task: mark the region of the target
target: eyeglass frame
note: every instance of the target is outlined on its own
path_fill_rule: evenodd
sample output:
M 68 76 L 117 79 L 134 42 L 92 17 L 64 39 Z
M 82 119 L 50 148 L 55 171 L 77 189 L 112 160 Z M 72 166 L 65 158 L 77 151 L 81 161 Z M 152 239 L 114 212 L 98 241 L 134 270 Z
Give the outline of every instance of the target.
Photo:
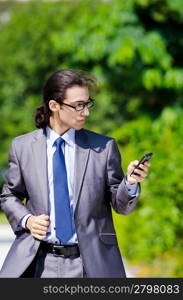
M 95 100 L 93 98 L 89 97 L 88 102 L 84 104 L 84 103 L 77 104 L 76 106 L 73 106 L 63 102 L 59 104 L 63 105 L 62 104 L 72 108 L 76 110 L 74 111 L 81 111 L 85 109 L 86 106 L 88 109 L 89 109 L 94 106 Z M 79 105 L 82 105 L 83 107 L 83 108 L 78 110 L 78 109 L 75 108 Z M 89 108 L 87 105 L 89 105 L 91 103 L 92 104 Z

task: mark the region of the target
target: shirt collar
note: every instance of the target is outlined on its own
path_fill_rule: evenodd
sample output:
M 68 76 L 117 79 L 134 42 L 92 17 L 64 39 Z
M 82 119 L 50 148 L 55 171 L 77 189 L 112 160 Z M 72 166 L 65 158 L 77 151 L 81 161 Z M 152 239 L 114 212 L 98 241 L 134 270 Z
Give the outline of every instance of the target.
M 71 128 L 61 136 L 67 144 L 68 144 L 73 147 L 75 143 L 75 129 Z M 47 125 L 46 130 L 46 134 L 48 142 L 52 145 L 53 145 L 55 141 L 59 136 L 60 138 L 60 135 L 49 127 Z

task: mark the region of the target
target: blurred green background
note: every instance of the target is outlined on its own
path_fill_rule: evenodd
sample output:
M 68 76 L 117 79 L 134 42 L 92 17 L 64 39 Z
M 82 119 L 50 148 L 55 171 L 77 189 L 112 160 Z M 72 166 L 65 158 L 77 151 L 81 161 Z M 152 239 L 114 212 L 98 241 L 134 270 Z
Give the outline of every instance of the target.
M 137 277 L 183 277 L 182 245 L 183 241 L 183 220 L 182 216 L 183 200 L 183 170 L 182 166 L 183 154 L 183 41 L 183 5 L 182 0 L 97 0 L 71 1 L 0 1 L 0 153 L 0 182 L 1 188 L 3 183 L 3 173 L 7 166 L 7 156 L 11 140 L 16 136 L 35 129 L 33 116 L 35 108 L 40 104 L 42 96 L 42 87 L 47 77 L 56 70 L 64 68 L 82 69 L 91 73 L 98 79 L 98 90 L 95 95 L 96 105 L 88 120 L 87 128 L 116 138 L 122 157 L 122 164 L 124 171 L 131 160 L 138 159 L 146 152 L 154 152 L 152 163 L 148 177 L 141 185 L 142 189 L 141 198 L 134 212 L 127 216 L 113 214 L 119 243 L 122 255 L 129 261 L 132 266 L 137 266 Z M 2 212 L 0 218 L 0 222 L 7 222 Z

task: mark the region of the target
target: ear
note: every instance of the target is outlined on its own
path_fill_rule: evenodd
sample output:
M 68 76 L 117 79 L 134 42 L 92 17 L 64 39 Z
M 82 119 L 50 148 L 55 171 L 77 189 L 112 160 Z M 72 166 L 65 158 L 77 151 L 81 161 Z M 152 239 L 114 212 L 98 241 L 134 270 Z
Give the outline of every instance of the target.
M 60 104 L 54 100 L 50 100 L 49 103 L 49 107 L 52 112 L 55 112 L 59 110 L 60 108 Z

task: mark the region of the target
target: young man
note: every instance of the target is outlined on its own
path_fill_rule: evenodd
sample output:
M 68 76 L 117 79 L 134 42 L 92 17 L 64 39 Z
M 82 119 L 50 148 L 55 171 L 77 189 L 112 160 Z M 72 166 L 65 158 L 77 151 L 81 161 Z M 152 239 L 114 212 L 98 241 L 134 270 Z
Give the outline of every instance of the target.
M 120 155 L 114 139 L 83 129 L 89 110 L 94 104 L 94 100 L 90 98 L 90 89 L 93 81 L 90 77 L 71 70 L 59 70 L 49 77 L 44 87 L 42 106 L 37 109 L 35 117 L 36 125 L 39 129 L 14 139 L 11 146 L 9 157 L 9 168 L 6 173 L 6 179 L 0 199 L 1 209 L 5 212 L 16 235 L 16 238 L 11 247 L 1 270 L 0 277 L 112 277 L 126 277 L 121 256 L 118 247 L 112 219 L 111 206 L 117 213 L 126 214 L 131 213 L 137 202 L 137 197 L 140 191 L 139 184 L 146 177 L 149 164 L 140 165 L 141 169 L 131 176 L 130 174 L 139 161 L 133 161 L 129 164 L 126 176 L 124 176 L 121 166 Z

